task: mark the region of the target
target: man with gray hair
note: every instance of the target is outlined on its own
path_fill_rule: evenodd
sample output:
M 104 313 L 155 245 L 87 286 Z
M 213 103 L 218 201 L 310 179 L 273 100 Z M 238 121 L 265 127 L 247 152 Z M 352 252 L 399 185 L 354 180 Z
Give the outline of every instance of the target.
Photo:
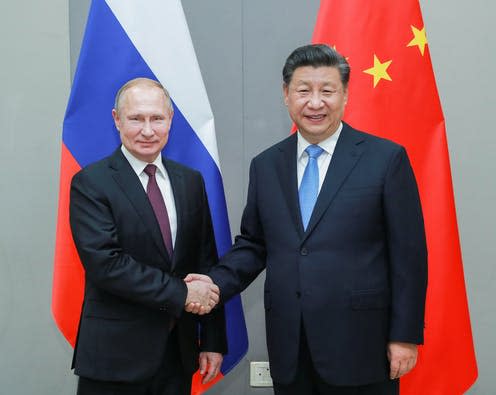
M 279 395 L 389 395 L 398 394 L 398 378 L 409 372 L 416 365 L 417 345 L 423 342 L 423 327 L 427 274 L 427 254 L 422 212 L 416 182 L 405 149 L 396 143 L 356 130 L 342 120 L 348 97 L 349 66 L 344 57 L 326 45 L 308 45 L 296 49 L 288 58 L 283 70 L 283 95 L 290 116 L 297 127 L 297 133 L 259 154 L 251 163 L 247 203 L 242 217 L 241 230 L 232 249 L 207 276 L 191 274 L 185 279 L 211 281 L 219 286 L 221 299 L 225 301 L 248 286 L 262 270 L 266 269 L 264 296 L 267 345 L 275 393 Z M 200 304 L 190 304 L 187 309 L 194 312 L 202 310 Z
M 85 271 L 85 295 L 73 361 L 74 372 L 79 376 L 78 395 L 130 394 L 135 395 L 190 395 L 192 374 L 199 366 L 205 383 L 214 378 L 219 371 L 226 345 L 224 309 L 218 308 L 210 314 L 199 317 L 184 311 L 185 304 L 194 302 L 205 306 L 201 313 L 209 313 L 218 301 L 218 287 L 196 281 L 185 283 L 184 276 L 191 271 L 207 272 L 217 263 L 217 255 L 209 208 L 202 177 L 198 172 L 162 157 L 161 152 L 167 142 L 173 114 L 173 107 L 167 91 L 156 81 L 144 78 L 137 78 L 126 83 L 118 92 L 112 113 L 122 144 L 112 155 L 81 170 L 72 179 L 70 201 L 70 220 L 73 237 Z

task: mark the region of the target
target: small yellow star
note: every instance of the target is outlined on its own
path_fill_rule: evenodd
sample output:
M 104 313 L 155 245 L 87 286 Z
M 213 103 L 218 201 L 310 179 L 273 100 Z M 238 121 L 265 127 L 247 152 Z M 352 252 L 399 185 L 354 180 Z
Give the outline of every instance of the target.
M 382 64 L 374 53 L 374 65 L 373 67 L 363 71 L 365 73 L 372 75 L 374 78 L 374 89 L 378 83 L 381 79 L 386 79 L 384 80 L 393 81 L 387 72 L 387 69 L 392 62 L 392 60 L 387 61 L 383 63 Z
M 420 30 L 415 27 L 412 24 L 411 28 L 414 35 L 414 38 L 408 43 L 407 47 L 415 46 L 419 46 L 418 47 L 422 56 L 424 55 L 425 47 L 425 46 L 428 42 L 426 37 L 425 28 L 424 26 L 421 30 Z

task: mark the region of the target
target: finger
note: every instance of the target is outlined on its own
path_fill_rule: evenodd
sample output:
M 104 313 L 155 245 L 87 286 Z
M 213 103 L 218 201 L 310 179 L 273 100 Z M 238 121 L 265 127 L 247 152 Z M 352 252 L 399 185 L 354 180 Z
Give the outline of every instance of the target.
M 206 305 L 208 306 L 203 306 L 204 308 L 204 314 L 209 314 L 211 312 L 212 308 L 210 305 Z
M 220 290 L 218 286 L 214 284 L 211 284 L 210 287 L 211 292 L 215 293 L 216 294 L 220 294 Z
M 404 374 L 406 374 L 410 372 L 415 366 L 416 364 L 416 359 L 414 358 L 410 358 L 412 359 L 409 359 L 406 370 Z
M 205 384 L 212 380 L 212 379 L 216 377 L 217 373 L 217 369 L 216 368 L 213 364 L 209 364 L 209 368 L 207 373 L 204 377 L 202 381 L 203 384 Z
M 193 302 L 188 305 L 189 306 L 191 307 L 191 311 L 194 313 L 198 313 L 199 310 L 201 306 L 199 303 L 198 303 Z
M 397 378 L 400 368 L 400 364 L 399 360 L 392 360 L 390 366 L 390 378 L 393 379 Z
M 189 303 L 186 308 L 186 311 L 194 314 L 198 314 L 200 310 L 201 305 L 198 303 Z
M 194 280 L 192 279 L 194 279 L 192 274 L 188 274 L 184 279 L 185 282 L 190 282 Z
M 398 378 L 399 378 L 404 375 L 407 374 L 410 369 L 409 368 L 408 361 L 404 361 L 402 362 L 401 362 L 399 371 L 398 372 Z
M 189 273 L 184 279 L 185 282 L 197 281 L 201 281 L 206 282 L 204 281 L 211 282 L 209 277 L 207 276 L 196 273 Z
M 207 356 L 201 353 L 199 359 L 199 371 L 202 376 L 205 372 L 207 368 L 208 362 Z
M 207 314 L 209 313 L 211 309 L 207 306 L 205 305 L 201 305 L 199 311 L 199 313 L 197 314 L 202 315 Z
M 219 301 L 219 295 L 215 294 L 211 294 L 210 296 L 210 300 L 215 304 L 217 304 Z
M 218 300 L 210 299 L 209 304 L 210 307 L 213 308 L 218 304 Z

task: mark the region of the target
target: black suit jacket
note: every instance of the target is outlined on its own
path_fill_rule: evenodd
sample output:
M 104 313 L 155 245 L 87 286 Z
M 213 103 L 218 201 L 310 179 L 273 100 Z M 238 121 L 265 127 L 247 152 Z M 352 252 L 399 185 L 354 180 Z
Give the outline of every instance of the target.
M 140 181 L 119 148 L 109 157 L 87 167 L 75 175 L 72 181 L 70 200 L 70 221 L 74 240 L 85 271 L 86 283 L 84 301 L 73 362 L 76 374 L 97 380 L 135 382 L 149 378 L 155 374 L 163 358 L 171 322 L 176 321 L 183 365 L 188 373 L 197 368 L 199 350 L 226 352 L 224 312 L 222 308 L 201 319 L 183 311 L 187 289 L 182 279 L 189 272 L 205 272 L 218 262 L 209 208 L 202 177 L 199 173 L 169 160 L 164 160 L 173 191 L 177 214 L 177 233 L 172 262 L 168 256 L 155 215 Z M 200 319 L 201 331 L 197 331 Z
M 275 381 L 286 384 L 292 381 L 297 369 L 301 322 L 304 324 L 314 365 L 322 378 L 332 385 L 359 385 L 385 380 L 389 371 L 385 347 L 390 340 L 422 344 L 424 310 L 427 276 L 427 255 L 422 213 L 415 179 L 405 150 L 395 143 L 357 131 L 344 124 L 307 230 L 303 230 L 298 199 L 296 161 L 297 136 L 293 135 L 254 158 L 250 170 L 250 180 L 246 207 L 242 218 L 241 231 L 232 250 L 210 274 L 221 290 L 221 298 L 227 299 L 244 288 L 266 267 L 266 276 L 264 292 L 267 344 L 272 376 Z

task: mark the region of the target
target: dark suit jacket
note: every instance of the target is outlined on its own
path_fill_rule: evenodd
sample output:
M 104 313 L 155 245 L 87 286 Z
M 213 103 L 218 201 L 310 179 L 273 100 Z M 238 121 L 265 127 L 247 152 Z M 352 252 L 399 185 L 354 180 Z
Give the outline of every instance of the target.
M 296 155 L 297 137 L 293 135 L 265 151 L 253 159 L 250 170 L 250 180 L 246 207 L 242 218 L 241 231 L 232 250 L 210 274 L 215 283 L 219 285 L 224 300 L 241 291 L 266 267 L 266 276 L 264 292 L 267 344 L 272 376 L 275 381 L 288 384 L 296 374 L 301 324 L 303 320 L 314 365 L 322 378 L 332 385 L 359 385 L 385 380 L 389 371 L 385 347 L 390 340 L 422 344 L 424 310 L 427 275 L 427 255 L 422 213 L 415 179 L 405 149 L 395 143 L 357 131 L 344 124 L 307 230 L 303 231 L 298 200 Z
M 209 208 L 202 178 L 199 173 L 169 160 L 164 160 L 173 190 L 177 214 L 177 234 L 172 262 L 167 253 L 155 215 L 140 181 L 119 148 L 109 157 L 87 167 L 75 175 L 72 181 L 70 203 L 70 222 L 75 243 L 85 270 L 86 282 L 84 302 L 73 362 L 76 374 L 97 380 L 135 382 L 149 378 L 155 374 L 163 358 L 171 321 L 176 320 L 183 365 L 188 373 L 197 368 L 199 350 L 226 352 L 224 309 L 216 309 L 214 313 L 201 318 L 201 329 L 199 333 L 197 316 L 183 312 L 187 289 L 182 279 L 188 272 L 205 272 L 218 262 Z

